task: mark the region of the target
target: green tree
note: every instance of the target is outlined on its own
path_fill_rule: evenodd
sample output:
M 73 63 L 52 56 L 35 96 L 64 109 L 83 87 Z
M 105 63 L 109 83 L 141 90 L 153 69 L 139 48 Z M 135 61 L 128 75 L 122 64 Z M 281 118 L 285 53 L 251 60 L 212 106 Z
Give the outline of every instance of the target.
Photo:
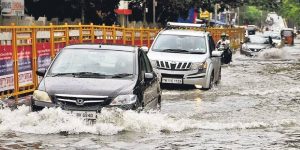
M 282 2 L 281 11 L 280 11 L 284 18 L 285 18 L 290 22 L 291 22 L 295 25 L 296 25 L 300 26 L 300 1 L 298 0 L 282 0 Z
M 265 13 L 264 11 L 255 6 L 246 6 L 242 8 L 244 9 L 243 10 L 240 15 L 241 15 L 241 22 L 244 24 L 252 24 L 261 26 L 262 25 L 261 23 L 265 20 L 266 16 L 264 15 Z

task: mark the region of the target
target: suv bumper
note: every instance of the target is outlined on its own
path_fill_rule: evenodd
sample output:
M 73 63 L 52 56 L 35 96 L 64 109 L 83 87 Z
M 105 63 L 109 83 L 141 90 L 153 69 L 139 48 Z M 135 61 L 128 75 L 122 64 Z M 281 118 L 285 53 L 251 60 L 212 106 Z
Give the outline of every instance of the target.
M 160 81 L 160 83 L 162 83 L 162 79 L 165 78 L 178 78 L 182 79 L 182 84 L 191 85 L 201 85 L 202 87 L 205 86 L 207 80 L 206 69 L 202 70 L 198 70 L 182 71 L 173 71 L 169 70 L 155 69 L 154 71 L 158 74 Z

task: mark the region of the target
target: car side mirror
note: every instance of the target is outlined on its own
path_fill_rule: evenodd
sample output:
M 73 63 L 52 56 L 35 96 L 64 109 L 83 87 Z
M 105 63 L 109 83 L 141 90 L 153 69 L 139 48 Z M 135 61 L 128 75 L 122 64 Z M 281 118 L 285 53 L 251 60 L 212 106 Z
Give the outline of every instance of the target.
M 145 76 L 145 81 L 148 82 L 154 79 L 154 74 L 152 73 L 145 73 L 145 74 L 144 78 Z
M 149 49 L 147 46 L 143 46 L 139 48 L 146 53 L 148 53 Z
M 37 70 L 36 73 L 37 75 L 42 77 L 45 76 L 46 72 L 46 69 L 39 69 L 41 70 Z
M 223 51 L 213 51 L 212 53 L 212 57 L 221 57 L 223 53 Z

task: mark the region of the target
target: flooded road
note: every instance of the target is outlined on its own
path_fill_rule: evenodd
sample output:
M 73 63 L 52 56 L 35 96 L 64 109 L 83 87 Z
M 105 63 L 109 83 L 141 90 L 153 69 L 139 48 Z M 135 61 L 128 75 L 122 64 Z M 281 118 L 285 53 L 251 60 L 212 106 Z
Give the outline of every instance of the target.
M 203 91 L 189 87 L 168 87 L 163 90 L 162 112 L 138 113 L 132 111 L 110 110 L 103 110 L 95 125 L 88 125 L 83 121 L 66 113 L 59 109 L 46 109 L 38 113 L 29 113 L 29 107 L 23 106 L 13 112 L 8 109 L 0 110 L 0 149 L 140 149 L 144 150 L 149 149 L 263 149 L 300 149 L 300 44 L 293 47 L 286 47 L 282 50 L 274 49 L 268 50 L 256 58 L 249 58 L 235 53 L 233 63 L 222 68 L 222 82 L 209 91 Z

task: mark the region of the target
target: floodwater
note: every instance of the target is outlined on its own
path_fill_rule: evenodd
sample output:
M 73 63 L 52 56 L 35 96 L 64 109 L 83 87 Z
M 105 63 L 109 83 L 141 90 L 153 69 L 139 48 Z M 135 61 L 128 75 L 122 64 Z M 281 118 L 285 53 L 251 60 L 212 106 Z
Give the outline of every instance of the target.
M 59 109 L 46 109 L 40 112 L 29 113 L 29 107 L 23 106 L 13 111 L 8 109 L 0 110 L 0 149 L 124 149 L 139 149 L 143 150 L 152 149 L 273 149 L 300 149 L 300 45 L 292 47 L 286 47 L 282 50 L 274 49 L 263 52 L 259 57 L 251 58 L 235 54 L 233 63 L 222 68 L 222 82 L 209 91 L 202 91 L 194 88 L 177 86 L 163 90 L 162 112 L 138 113 L 132 111 L 112 110 L 103 110 L 95 124 L 89 125 L 82 120 L 66 113 Z

